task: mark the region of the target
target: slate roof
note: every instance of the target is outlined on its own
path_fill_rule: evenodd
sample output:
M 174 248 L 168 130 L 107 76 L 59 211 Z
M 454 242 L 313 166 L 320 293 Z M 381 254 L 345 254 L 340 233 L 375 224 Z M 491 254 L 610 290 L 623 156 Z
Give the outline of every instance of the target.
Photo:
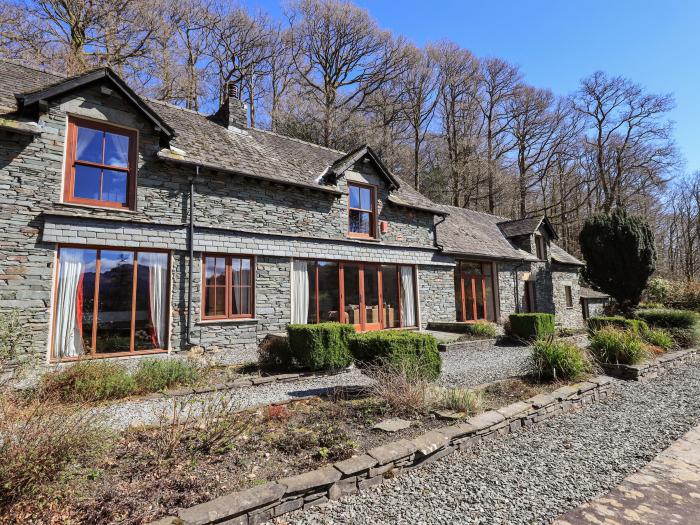
M 539 228 L 543 224 L 548 231 L 551 237 L 557 239 L 557 234 L 546 216 L 542 215 L 543 216 L 538 216 L 520 219 L 506 220 L 498 224 L 507 238 L 534 234 Z
M 602 292 L 597 291 L 590 288 L 581 286 L 579 294 L 581 298 L 588 299 L 609 299 L 610 297 L 609 295 Z
M 447 253 L 460 254 L 488 258 L 536 261 L 536 256 L 514 246 L 504 235 L 498 224 L 508 219 L 494 215 L 452 206 L 441 206 L 448 214 L 444 223 L 438 226 L 438 241 Z
M 550 251 L 552 260 L 558 262 L 558 263 L 567 265 L 584 266 L 584 263 L 554 243 L 550 242 Z
M 58 74 L 42 71 L 38 69 L 22 65 L 10 60 L 0 59 L 0 113 L 5 114 L 14 112 L 17 108 L 17 101 L 14 94 L 18 93 L 33 92 L 47 86 L 63 81 L 66 77 Z

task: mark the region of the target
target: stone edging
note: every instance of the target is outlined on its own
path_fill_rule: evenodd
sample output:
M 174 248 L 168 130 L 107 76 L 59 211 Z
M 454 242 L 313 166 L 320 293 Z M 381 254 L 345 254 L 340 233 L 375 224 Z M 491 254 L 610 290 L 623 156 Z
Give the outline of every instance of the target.
M 484 339 L 471 339 L 447 343 L 438 343 L 438 350 L 442 352 L 455 350 L 459 351 L 464 350 L 479 350 L 493 346 L 498 342 L 498 338 L 488 338 Z
M 585 405 L 607 398 L 613 386 L 610 377 L 598 376 L 588 381 L 562 387 L 548 394 L 544 394 L 475 416 L 461 423 L 430 431 L 411 440 L 403 439 L 370 449 L 367 453 L 318 469 L 219 497 L 213 500 L 179 511 L 178 517 L 166 517 L 150 525 L 210 525 L 224 522 L 228 525 L 256 525 L 297 509 L 306 509 L 371 487 L 399 474 L 404 469 L 411 469 L 428 464 L 457 450 L 467 450 L 481 441 L 495 439 L 545 421 L 559 414 L 579 409 Z
M 237 389 L 276 383 L 282 383 L 291 382 L 318 377 L 330 376 L 344 373 L 350 370 L 351 369 L 347 368 L 330 372 L 310 372 L 290 373 L 267 376 L 261 376 L 249 378 L 240 378 L 230 381 L 195 387 L 186 387 L 147 394 L 140 398 L 145 399 L 168 398 L 185 396 Z M 134 398 L 131 400 L 136 400 L 139 398 Z
M 688 349 L 668 353 L 652 360 L 644 363 L 634 365 L 620 364 L 602 364 L 601 366 L 606 374 L 620 379 L 640 381 L 643 382 L 656 377 L 667 370 L 697 357 L 700 352 L 700 349 Z

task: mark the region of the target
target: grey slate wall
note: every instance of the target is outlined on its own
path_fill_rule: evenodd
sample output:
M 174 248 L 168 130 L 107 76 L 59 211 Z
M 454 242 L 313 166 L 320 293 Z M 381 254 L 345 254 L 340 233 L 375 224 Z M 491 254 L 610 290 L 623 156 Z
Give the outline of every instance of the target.
M 569 267 L 561 265 L 554 265 L 552 274 L 553 301 L 556 317 L 556 323 L 560 326 L 568 328 L 580 328 L 584 325 L 580 301 L 580 287 L 578 279 L 578 269 L 574 267 Z M 568 308 L 566 304 L 565 286 L 569 285 L 572 289 L 572 307 Z
M 454 267 L 419 266 L 417 270 L 418 274 L 418 283 L 420 299 L 421 328 L 425 328 L 429 322 L 436 322 L 440 321 L 449 322 L 455 321 L 456 317 L 454 285 Z

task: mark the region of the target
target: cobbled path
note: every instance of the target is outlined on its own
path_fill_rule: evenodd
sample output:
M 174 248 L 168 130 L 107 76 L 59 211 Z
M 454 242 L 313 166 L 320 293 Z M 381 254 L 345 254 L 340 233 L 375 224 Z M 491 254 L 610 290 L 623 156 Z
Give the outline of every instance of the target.
M 550 523 L 563 512 L 612 489 L 628 475 L 639 469 L 700 421 L 700 365 L 697 361 L 674 369 L 648 383 L 616 382 L 616 393 L 606 402 L 592 405 L 580 412 L 559 416 L 533 429 L 479 446 L 473 451 L 455 454 L 433 464 L 401 475 L 361 494 L 330 503 L 326 506 L 282 516 L 278 522 L 300 525 L 339 524 L 517 524 Z

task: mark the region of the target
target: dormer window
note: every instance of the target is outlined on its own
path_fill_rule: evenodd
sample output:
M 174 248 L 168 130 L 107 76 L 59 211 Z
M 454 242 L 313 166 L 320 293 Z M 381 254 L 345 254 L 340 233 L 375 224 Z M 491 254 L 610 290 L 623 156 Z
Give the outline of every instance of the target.
M 537 258 L 541 260 L 546 260 L 546 251 L 544 238 L 541 234 L 536 234 L 535 236 L 536 254 Z
M 64 195 L 64 202 L 116 208 L 133 209 L 135 200 L 135 187 L 137 159 L 137 131 L 114 126 L 104 123 L 75 118 L 70 118 L 68 125 L 66 155 L 66 177 Z
M 371 186 L 350 183 L 348 184 L 349 198 L 349 236 L 354 237 L 374 238 L 376 235 L 376 223 L 375 188 Z

